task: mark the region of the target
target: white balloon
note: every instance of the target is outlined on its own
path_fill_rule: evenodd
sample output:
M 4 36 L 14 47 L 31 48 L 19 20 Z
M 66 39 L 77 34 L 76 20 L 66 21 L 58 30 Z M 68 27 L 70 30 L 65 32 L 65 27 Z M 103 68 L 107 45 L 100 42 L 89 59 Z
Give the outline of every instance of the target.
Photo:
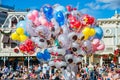
M 64 25 L 61 27 L 63 31 L 63 34 L 68 34 L 70 31 L 67 25 Z
M 66 34 L 62 34 L 58 36 L 58 40 L 60 43 L 60 45 L 66 49 L 69 49 L 71 45 L 71 43 L 67 35 Z
M 68 34 L 68 38 L 72 41 L 74 41 L 73 39 L 73 35 L 74 37 L 76 35 L 77 37 L 77 33 L 73 32 L 71 32 Z
M 31 21 L 27 21 L 29 22 L 25 22 L 27 23 L 26 26 L 26 30 L 30 35 L 31 36 L 39 36 L 35 33 L 35 29 L 37 28 L 33 27 L 33 23 Z
M 39 38 L 40 37 L 31 37 L 31 40 L 36 43 Z
M 53 18 L 52 17 L 51 21 L 54 26 L 53 26 L 55 30 L 54 33 L 54 35 L 58 35 L 60 33 L 60 29 L 59 25 L 55 19 Z
M 65 55 L 66 51 L 64 48 L 62 48 L 54 47 L 53 51 L 56 53 L 63 55 Z
M 74 56 L 73 61 L 75 63 L 82 62 L 82 57 L 76 56 Z
M 35 40 L 34 40 L 38 47 L 44 49 L 42 48 L 47 48 L 47 43 L 45 39 L 38 37 L 37 36 Z
M 55 66 L 55 62 L 53 61 L 49 61 L 48 65 L 49 63 L 49 66 Z
M 66 56 L 65 54 L 65 59 L 68 64 L 68 59 L 73 59 L 73 55 L 71 54 L 67 54 Z
M 35 31 L 38 35 L 38 36 L 42 36 L 41 35 L 45 37 L 46 39 L 50 38 L 51 33 L 49 29 L 47 27 L 43 26 L 40 26 L 36 28 Z
M 81 33 L 78 33 L 77 35 L 80 40 L 83 36 L 84 37 L 85 36 Z
M 53 52 L 53 47 L 49 47 L 51 48 L 47 48 L 48 52 L 51 52 L 49 53 Z
M 62 67 L 61 66 L 59 61 L 56 61 L 55 63 L 55 67 L 58 68 Z
M 79 44 L 77 42 L 73 42 L 72 44 L 72 48 L 73 47 L 78 49 L 79 48 Z
M 63 66 L 67 66 L 66 62 L 62 61 L 59 63 L 61 67 Z

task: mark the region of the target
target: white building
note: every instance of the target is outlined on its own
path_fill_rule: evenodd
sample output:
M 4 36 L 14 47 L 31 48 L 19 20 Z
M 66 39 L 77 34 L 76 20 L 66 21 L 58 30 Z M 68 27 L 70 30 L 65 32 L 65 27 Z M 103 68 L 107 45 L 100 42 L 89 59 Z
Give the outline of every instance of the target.
M 99 60 L 101 65 L 103 62 L 108 63 L 112 60 L 111 59 L 110 56 L 109 55 L 109 54 L 113 54 L 114 56 L 114 50 L 115 50 L 120 47 L 120 14 L 116 13 L 118 12 L 116 10 L 115 13 L 111 18 L 99 19 L 97 21 L 99 26 L 102 27 L 103 31 L 104 31 L 104 35 L 103 39 L 102 39 L 105 45 L 105 50 L 102 52 L 98 54 L 103 55 L 105 55 L 109 56 L 109 57 L 107 57 L 103 59 L 103 58 L 101 55 L 100 59 L 101 58 L 100 60 L 96 59 L 95 59 L 99 64 Z
M 15 49 L 16 44 L 15 42 L 11 40 L 9 35 L 1 34 L 0 35 L 0 63 L 1 61 L 0 65 L 3 65 L 3 62 L 5 66 L 6 61 L 9 60 L 9 62 L 13 62 L 17 60 L 15 59 L 17 59 L 22 62 L 19 63 L 23 64 L 25 59 L 28 60 L 29 58 L 29 61 L 31 57 L 27 57 L 29 56 L 22 54 L 24 53 L 19 52 L 18 54 L 14 52 L 14 47 Z M 0 29 L 6 33 L 10 33 L 12 29 L 13 32 L 16 28 L 15 26 L 19 21 L 24 20 L 27 12 L 15 12 L 12 10 L 10 10 L 6 8 L 0 7 L 0 20 L 1 26 L 0 24 Z

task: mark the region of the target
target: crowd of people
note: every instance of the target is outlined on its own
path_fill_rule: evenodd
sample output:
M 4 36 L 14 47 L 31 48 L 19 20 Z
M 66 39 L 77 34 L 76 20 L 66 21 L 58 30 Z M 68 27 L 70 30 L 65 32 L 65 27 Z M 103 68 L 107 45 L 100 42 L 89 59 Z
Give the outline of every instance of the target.
M 103 66 L 99 66 L 99 63 L 95 65 L 91 65 L 78 63 L 77 65 L 72 64 L 74 63 L 69 64 L 66 66 L 62 66 L 61 68 L 57 68 L 54 66 L 49 66 L 48 63 L 37 64 L 29 66 L 29 68 L 26 66 L 20 65 L 18 64 L 16 68 L 16 70 L 14 70 L 12 66 L 8 67 L 7 66 L 1 67 L 0 68 L 0 80 L 25 80 L 23 79 L 32 80 L 120 80 L 120 73 L 118 69 L 118 66 L 114 64 L 113 63 L 112 61 L 110 65 L 104 65 L 103 63 Z M 71 60 L 70 62 L 72 62 Z

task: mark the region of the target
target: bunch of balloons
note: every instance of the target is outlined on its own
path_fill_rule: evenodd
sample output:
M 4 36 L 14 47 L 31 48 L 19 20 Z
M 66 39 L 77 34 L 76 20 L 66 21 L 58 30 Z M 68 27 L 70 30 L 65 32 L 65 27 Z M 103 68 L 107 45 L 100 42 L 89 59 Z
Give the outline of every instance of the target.
M 24 33 L 24 29 L 20 27 L 21 28 L 17 28 L 16 30 L 17 31 L 11 34 L 11 38 L 12 40 L 16 40 L 21 42 L 25 42 L 23 41 L 27 40 L 27 37 Z
M 42 7 L 41 7 L 39 11 L 35 10 L 30 11 L 26 16 L 26 19 L 23 21 L 18 22 L 16 32 L 11 35 L 11 37 L 13 40 L 17 40 L 21 42 L 20 46 L 19 44 L 19 48 L 24 54 L 24 52 L 28 53 L 32 51 L 33 53 L 31 54 L 36 54 L 37 59 L 40 60 L 45 61 L 49 61 L 49 64 L 53 66 L 55 64 L 57 64 L 56 67 L 65 66 L 67 62 L 68 64 L 68 59 L 73 59 L 74 63 L 77 63 L 82 61 L 82 58 L 79 56 L 82 55 L 93 54 L 97 52 L 95 51 L 103 51 L 105 47 L 104 43 L 101 43 L 101 40 L 103 36 L 103 31 L 101 27 L 96 25 L 96 21 L 95 18 L 87 14 L 82 14 L 80 11 L 73 7 L 68 5 L 67 7 L 57 4 L 56 4 L 52 6 L 50 5 L 45 5 Z M 37 52 L 36 49 L 39 49 Z
M 24 43 L 20 44 L 19 48 L 21 52 L 25 54 L 28 53 L 30 55 L 34 54 L 35 50 L 35 46 L 36 47 L 33 41 L 29 39 L 27 39 Z

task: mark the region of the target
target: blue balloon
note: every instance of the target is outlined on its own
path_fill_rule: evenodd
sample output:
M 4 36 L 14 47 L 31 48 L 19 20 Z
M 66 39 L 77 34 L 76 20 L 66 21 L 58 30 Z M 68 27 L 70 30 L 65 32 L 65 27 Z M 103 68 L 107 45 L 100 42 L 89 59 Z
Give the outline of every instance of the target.
M 24 34 L 27 36 L 31 36 L 30 35 L 26 30 Z
M 53 8 L 49 6 L 44 6 L 43 9 L 44 14 L 52 14 L 53 10 Z
M 26 29 L 26 27 L 27 25 L 25 20 L 21 20 L 23 21 L 18 22 L 16 26 L 18 29 L 20 27 L 24 29 L 24 33 L 26 36 L 30 36 Z
M 64 23 L 65 19 L 63 13 L 61 11 L 57 11 L 59 12 L 56 12 L 55 16 L 56 20 L 59 24 L 61 27 Z
M 95 38 L 102 39 L 103 35 L 103 29 L 100 27 L 96 27 L 94 28 L 96 32 L 95 37 Z
M 51 14 L 47 15 L 46 16 L 47 21 L 49 21 L 50 22 L 53 17 L 53 15 L 49 15 Z
M 43 54 L 40 52 L 38 52 L 36 56 L 38 59 L 42 59 L 43 58 Z
M 43 9 L 43 11 L 45 15 L 47 20 L 50 21 L 51 19 L 52 18 L 53 18 L 52 12 L 53 14 L 53 8 L 50 6 L 44 6 Z
M 23 21 L 18 22 L 16 26 L 17 28 L 21 27 L 25 30 L 23 31 L 26 31 L 26 21 L 23 20 Z
M 49 61 L 51 57 L 50 54 L 46 48 L 44 51 L 43 58 L 45 61 Z

